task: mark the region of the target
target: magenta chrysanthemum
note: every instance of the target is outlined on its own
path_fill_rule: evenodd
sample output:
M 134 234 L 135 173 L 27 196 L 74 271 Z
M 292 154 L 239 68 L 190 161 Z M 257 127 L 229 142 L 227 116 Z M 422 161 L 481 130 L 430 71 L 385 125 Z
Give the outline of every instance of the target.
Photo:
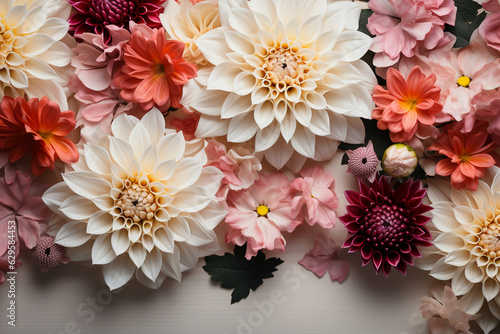
M 105 38 L 105 42 L 108 43 L 111 37 L 106 27 L 108 25 L 114 25 L 128 29 L 128 25 L 130 21 L 146 25 L 152 28 L 158 28 L 162 26 L 159 16 L 165 9 L 161 6 L 166 0 L 150 0 L 146 1 L 138 0 L 67 0 L 75 8 L 77 12 L 70 17 L 68 21 L 70 25 L 69 32 L 76 35 L 86 32 L 93 32 L 97 34 L 103 34 Z
M 372 260 L 377 273 L 382 270 L 387 277 L 392 266 L 402 273 L 406 274 L 407 265 L 413 265 L 412 257 L 421 257 L 421 253 L 417 246 L 430 246 L 432 237 L 425 225 L 431 218 L 422 214 L 429 211 L 433 208 L 421 202 L 426 193 L 426 189 L 422 188 L 420 181 L 408 180 L 395 189 L 390 185 L 387 177 L 377 176 L 373 183 L 369 185 L 359 182 L 360 192 L 346 191 L 345 195 L 350 205 L 346 206 L 347 214 L 338 218 L 346 227 L 349 233 L 347 240 L 343 243 L 343 248 L 349 248 L 349 253 L 361 250 L 363 267 Z
M 371 140 L 366 147 L 360 147 L 354 150 L 347 150 L 346 153 L 349 159 L 348 162 L 348 168 L 347 172 L 351 173 L 362 179 L 367 178 L 371 182 L 373 182 L 377 173 L 378 158 L 374 150 Z
M 33 253 L 38 263 L 42 266 L 42 271 L 46 272 L 50 269 L 62 264 L 68 263 L 70 260 L 66 256 L 64 247 L 58 244 L 54 243 L 55 238 L 51 236 L 47 235 L 40 237 L 40 241 L 37 246 L 35 252 Z

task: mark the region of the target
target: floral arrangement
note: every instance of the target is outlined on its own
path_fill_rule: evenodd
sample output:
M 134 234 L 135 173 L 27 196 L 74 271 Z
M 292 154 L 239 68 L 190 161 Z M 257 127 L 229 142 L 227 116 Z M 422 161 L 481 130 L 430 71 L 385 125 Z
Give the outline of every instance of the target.
M 325 0 L 5 0 L 0 10 L 0 285 L 5 274 L 21 265 L 20 253 L 32 254 L 44 272 L 62 264 L 84 261 L 101 268 L 103 279 L 111 291 L 135 279 L 148 288 L 159 289 L 166 278 L 180 281 L 183 273 L 205 260 L 204 270 L 225 288 L 234 289 L 231 302 L 240 302 L 272 275 L 283 261 L 277 257 L 266 258 L 266 252 L 285 251 L 288 237 L 299 225 L 320 226 L 316 243 L 299 263 L 321 278 L 327 271 L 332 281 L 342 282 L 349 276 L 348 253 L 360 252 L 362 266 L 372 263 L 375 274 L 406 275 L 408 266 L 415 266 L 445 284 L 421 299 L 421 314 L 430 333 L 469 333 L 478 325 L 486 334 L 500 323 L 500 172 L 500 2 L 496 0 L 371 0 L 367 1 Z M 340 154 L 347 173 L 357 178 L 359 187 L 339 193 L 332 173 L 323 166 Z M 329 232 L 333 229 L 346 229 L 347 239 L 338 246 Z M 216 255 L 222 242 L 235 245 L 234 254 Z M 348 206 L 340 208 L 338 196 L 345 196 Z

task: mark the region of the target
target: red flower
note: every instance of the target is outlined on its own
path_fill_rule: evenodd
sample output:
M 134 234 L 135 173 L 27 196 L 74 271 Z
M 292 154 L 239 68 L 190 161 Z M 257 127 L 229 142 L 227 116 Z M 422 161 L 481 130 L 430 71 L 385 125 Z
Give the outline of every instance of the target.
M 5 150 L 9 152 L 9 162 L 19 161 L 26 153 L 31 153 L 31 169 L 34 175 L 40 175 L 47 167 L 53 169 L 55 160 L 59 159 L 67 163 L 74 163 L 78 161 L 79 155 L 75 144 L 65 137 L 75 128 L 75 115 L 73 111 L 67 111 L 61 112 L 57 103 L 50 101 L 45 96 L 41 100 L 33 98 L 27 101 L 20 97 L 14 99 L 10 97 L 5 97 L 0 104 L 0 150 Z
M 197 67 L 189 63 L 183 58 L 184 46 L 182 42 L 174 40 L 166 40 L 164 28 L 151 30 L 146 27 L 143 29 L 134 31 L 128 44 L 124 46 L 124 64 L 117 72 L 114 82 L 121 91 L 120 95 L 125 99 L 135 103 L 139 103 L 144 110 L 148 110 L 155 106 L 163 113 L 171 107 L 179 109 L 182 96 L 183 86 L 192 78 L 196 77 Z
M 479 178 L 484 176 L 486 169 L 495 165 L 495 159 L 488 153 L 494 150 L 494 143 L 489 140 L 487 131 L 488 123 L 483 121 L 476 123 L 470 133 L 462 133 L 458 127 L 450 127 L 438 137 L 435 143 L 427 149 L 436 151 L 448 157 L 438 162 L 436 166 L 436 174 L 443 176 L 447 176 L 451 175 L 451 183 L 452 187 L 459 189 L 464 187 L 475 192 L 478 186 Z

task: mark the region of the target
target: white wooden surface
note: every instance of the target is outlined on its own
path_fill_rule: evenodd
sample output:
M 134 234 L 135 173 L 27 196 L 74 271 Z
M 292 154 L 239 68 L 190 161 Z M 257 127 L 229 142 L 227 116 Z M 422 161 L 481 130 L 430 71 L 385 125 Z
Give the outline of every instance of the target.
M 349 261 L 351 271 L 345 283 L 331 282 L 328 275 L 320 279 L 296 263 L 311 248 L 321 228 L 303 225 L 290 235 L 285 235 L 287 242 L 286 253 L 266 252 L 269 256 L 279 256 L 285 261 L 276 273 L 275 278 L 269 279 L 246 299 L 237 304 L 230 305 L 230 291 L 222 289 L 210 280 L 208 275 L 202 270 L 203 260 L 199 260 L 198 267 L 184 274 L 181 284 L 167 279 L 161 288 L 155 291 L 146 288 L 134 281 L 118 292 L 110 294 L 101 279 L 99 268 L 70 264 L 55 269 L 47 274 L 40 272 L 29 256 L 24 256 L 22 266 L 18 268 L 16 287 L 17 297 L 17 324 L 15 328 L 7 325 L 7 284 L 0 286 L 0 333 L 43 334 L 92 334 L 114 333 L 119 334 L 159 333 L 185 334 L 285 333 L 294 334 L 359 334 L 416 333 L 409 320 L 411 314 L 418 311 L 418 298 L 428 294 L 429 288 L 437 282 L 424 272 L 410 267 L 406 278 L 394 270 L 388 279 L 382 275 L 377 276 L 371 265 L 362 268 L 360 254 L 347 254 L 346 250 L 341 250 L 341 256 Z M 345 213 L 346 201 L 342 191 L 348 189 L 357 189 L 355 178 L 345 172 L 346 166 L 340 165 L 341 152 L 326 166 L 334 173 L 340 204 L 338 215 Z M 345 239 L 346 231 L 339 221 L 334 229 L 335 239 L 340 243 Z M 233 248 L 225 245 L 218 255 Z M 223 241 L 224 231 L 221 225 L 218 231 Z

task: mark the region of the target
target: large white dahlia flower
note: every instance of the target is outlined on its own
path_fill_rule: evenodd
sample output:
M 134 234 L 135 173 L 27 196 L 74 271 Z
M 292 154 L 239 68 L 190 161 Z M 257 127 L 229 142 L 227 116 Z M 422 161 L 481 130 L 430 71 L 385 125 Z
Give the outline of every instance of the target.
M 228 142 L 240 143 L 255 139 L 255 151 L 265 152 L 266 159 L 274 166 L 279 169 L 287 162 L 295 151 L 305 157 L 321 160 L 331 159 L 340 141 L 359 143 L 364 140 L 364 128 L 359 117 L 370 118 L 374 106 L 370 95 L 376 83 L 376 78 L 369 66 L 360 59 L 371 45 L 371 38 L 357 30 L 361 7 L 349 1 L 341 1 L 329 4 L 327 0 L 219 0 L 221 27 L 205 33 L 197 39 L 196 44 L 208 61 L 215 66 L 208 79 L 205 87 L 190 106 L 202 113 L 196 135 L 200 137 L 219 136 L 227 135 Z
M 64 181 L 53 186 L 43 196 L 44 202 L 61 217 L 54 221 L 51 230 L 56 232 L 56 242 L 68 248 L 80 248 L 73 259 L 91 259 L 94 265 L 102 265 L 105 282 L 112 289 L 119 288 L 130 280 L 134 274 L 141 283 L 152 288 L 159 287 L 167 275 L 180 281 L 181 272 L 196 266 L 199 257 L 211 254 L 218 249 L 218 242 L 213 228 L 225 217 L 226 211 L 216 200 L 215 196 L 224 175 L 215 167 L 204 167 L 207 159 L 204 149 L 191 154 L 182 134 L 171 130 L 166 130 L 163 116 L 157 109 L 153 109 L 140 120 L 132 116 L 122 115 L 116 118 L 112 124 L 112 136 L 95 136 L 80 152 L 80 161 L 72 166 L 75 170 L 62 174 Z
M 429 188 L 427 193 L 433 207 L 432 213 L 433 219 L 428 225 L 435 239 L 434 246 L 423 250 L 424 257 L 416 263 L 423 269 L 430 270 L 430 275 L 436 279 L 445 280 L 451 279 L 451 286 L 455 295 L 462 296 L 460 302 L 468 314 L 477 314 L 486 300 L 488 308 L 495 317 L 500 319 L 500 175 L 500 168 L 492 167 L 479 182 L 478 189 L 474 191 L 453 189 L 448 181 L 432 179 L 428 181 Z
M 68 46 L 60 41 L 67 33 L 69 25 L 65 20 L 57 17 L 48 17 L 55 14 L 49 5 L 55 5 L 54 2 L 46 2 L 42 0 L 29 1 L 23 0 L 1 0 L 0 11 L 0 101 L 4 95 L 15 97 L 26 95 L 30 98 L 47 96 L 50 100 L 58 102 L 63 110 L 67 109 L 67 100 L 63 87 L 67 85 L 66 75 L 61 69 L 70 63 L 73 54 Z

